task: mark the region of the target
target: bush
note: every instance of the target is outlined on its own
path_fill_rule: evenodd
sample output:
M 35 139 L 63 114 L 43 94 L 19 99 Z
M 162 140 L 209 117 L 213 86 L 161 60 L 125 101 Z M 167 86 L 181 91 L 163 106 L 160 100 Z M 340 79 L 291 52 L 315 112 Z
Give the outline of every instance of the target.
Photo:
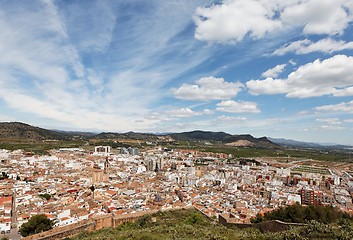
M 349 215 L 331 206 L 316 206 L 312 205 L 308 206 L 302 206 L 298 204 L 294 204 L 286 207 L 281 207 L 277 209 L 270 212 L 265 213 L 263 217 L 258 214 L 255 219 L 251 219 L 252 222 L 255 223 L 272 220 L 278 220 L 286 222 L 301 223 L 306 223 L 314 220 L 318 222 L 327 224 L 328 223 L 332 223 L 337 221 L 340 219 L 348 219 L 352 220 L 352 216 Z
M 54 224 L 55 223 L 46 216 L 47 215 L 41 214 L 40 215 L 36 215 L 31 218 L 28 222 L 23 224 L 19 230 L 19 233 L 24 237 L 38 233 L 42 232 L 47 231 L 53 228 Z

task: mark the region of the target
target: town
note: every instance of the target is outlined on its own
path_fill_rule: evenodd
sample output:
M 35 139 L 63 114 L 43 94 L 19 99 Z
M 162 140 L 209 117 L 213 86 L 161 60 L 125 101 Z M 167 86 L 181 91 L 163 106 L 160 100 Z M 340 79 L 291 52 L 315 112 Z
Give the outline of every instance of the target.
M 55 228 L 83 222 L 95 217 L 108 215 L 121 216 L 138 213 L 142 216 L 146 212 L 193 207 L 208 217 L 217 221 L 220 216 L 230 215 L 235 223 L 250 223 L 251 218 L 282 206 L 298 203 L 304 205 L 332 205 L 348 213 L 352 213 L 353 179 L 350 164 L 341 162 L 329 165 L 325 162 L 287 157 L 268 157 L 242 158 L 222 153 L 203 152 L 195 150 L 171 149 L 157 146 L 141 149 L 134 147 L 113 148 L 109 146 L 95 146 L 93 151 L 88 151 L 81 148 L 63 148 L 50 150 L 50 155 L 38 155 L 20 150 L 0 150 L 1 171 L 0 192 L 0 231 L 3 236 L 15 232 L 34 215 L 43 214 L 55 222 Z

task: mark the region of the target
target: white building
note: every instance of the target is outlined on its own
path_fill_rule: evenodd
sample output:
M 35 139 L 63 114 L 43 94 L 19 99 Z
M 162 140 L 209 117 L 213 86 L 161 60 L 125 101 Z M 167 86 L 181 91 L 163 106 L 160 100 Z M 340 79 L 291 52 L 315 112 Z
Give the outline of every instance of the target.
M 111 147 L 109 146 L 96 146 L 94 152 L 95 155 L 101 155 L 106 156 L 110 155 L 111 149 Z

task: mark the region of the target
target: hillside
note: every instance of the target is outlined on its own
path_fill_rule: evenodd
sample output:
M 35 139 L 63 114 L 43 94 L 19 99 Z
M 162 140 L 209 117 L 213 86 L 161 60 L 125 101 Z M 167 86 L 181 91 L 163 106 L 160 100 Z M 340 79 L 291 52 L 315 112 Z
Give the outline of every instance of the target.
M 64 140 L 68 138 L 65 134 L 54 131 L 48 130 L 41 128 L 32 126 L 28 124 L 17 122 L 2 122 L 4 123 L 0 123 L 0 138 L 3 139 L 17 139 L 40 140 Z
M 80 138 L 83 139 L 108 140 L 125 139 L 147 141 L 157 141 L 161 136 L 157 134 L 129 132 L 125 133 L 107 132 L 98 133 L 98 134 L 87 132 L 72 132 L 57 130 L 49 130 L 38 127 L 35 127 L 28 124 L 17 122 L 5 122 L 0 124 L 0 139 L 8 139 L 47 140 L 68 140 Z M 191 131 L 193 132 L 174 133 L 162 136 L 168 136 L 177 141 L 205 141 L 218 142 L 229 146 L 252 147 L 272 148 L 279 147 L 265 137 L 259 138 L 255 138 L 249 134 L 243 135 L 233 135 L 222 132 L 198 131 Z
M 229 145 L 238 146 L 260 147 L 271 148 L 278 147 L 278 146 L 265 137 L 258 138 L 254 138 L 251 134 L 239 135 L 232 135 L 227 133 L 221 132 L 199 131 L 193 131 L 191 132 L 175 133 L 170 135 L 173 139 L 181 141 L 214 141 L 224 143 Z
M 91 233 L 83 232 L 70 240 L 107 240 L 114 239 L 118 240 L 129 239 L 149 240 L 184 239 L 221 239 L 225 240 L 238 239 L 248 240 L 253 239 L 273 240 L 288 239 L 351 239 L 353 232 L 353 228 L 350 222 L 344 221 L 339 224 L 324 224 L 317 222 L 310 222 L 309 225 L 279 232 L 269 232 L 261 233 L 260 230 L 253 228 L 242 229 L 234 228 L 228 228 L 218 223 L 211 221 L 196 210 L 180 210 L 176 211 L 172 211 L 158 212 L 151 215 L 147 215 L 142 217 L 134 223 L 125 223 L 115 228 L 107 228 Z
M 326 150 L 324 149 L 339 150 L 351 150 L 352 148 L 352 146 L 341 145 L 335 144 L 323 144 L 307 142 L 298 141 L 289 139 L 279 138 L 269 138 L 269 140 L 277 144 L 285 147 L 296 148 L 304 148 L 321 149 Z
M 107 132 L 103 132 L 96 135 L 91 136 L 91 138 L 100 139 L 129 139 L 138 140 L 149 141 L 153 141 L 158 139 L 158 136 L 153 134 L 143 133 L 139 133 L 131 132 L 123 133 Z

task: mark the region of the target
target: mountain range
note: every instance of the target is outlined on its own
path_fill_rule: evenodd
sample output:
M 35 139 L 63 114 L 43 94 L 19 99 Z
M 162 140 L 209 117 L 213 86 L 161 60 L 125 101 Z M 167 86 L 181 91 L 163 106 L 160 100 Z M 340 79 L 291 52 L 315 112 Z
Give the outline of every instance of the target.
M 69 140 L 77 138 L 105 140 L 110 139 L 130 139 L 148 141 L 157 141 L 161 136 L 168 137 L 176 141 L 188 141 L 222 143 L 229 146 L 244 147 L 276 148 L 281 146 L 295 148 L 307 148 L 330 149 L 346 149 L 350 146 L 338 145 L 325 145 L 314 143 L 310 143 L 280 138 L 268 138 L 266 137 L 256 138 L 249 134 L 239 135 L 233 135 L 223 132 L 219 132 L 203 131 L 199 130 L 195 131 L 178 133 L 158 134 L 129 132 L 125 133 L 107 132 L 98 133 L 74 131 L 50 130 L 19 122 L 0 122 L 0 139 L 10 139 L 46 140 Z

